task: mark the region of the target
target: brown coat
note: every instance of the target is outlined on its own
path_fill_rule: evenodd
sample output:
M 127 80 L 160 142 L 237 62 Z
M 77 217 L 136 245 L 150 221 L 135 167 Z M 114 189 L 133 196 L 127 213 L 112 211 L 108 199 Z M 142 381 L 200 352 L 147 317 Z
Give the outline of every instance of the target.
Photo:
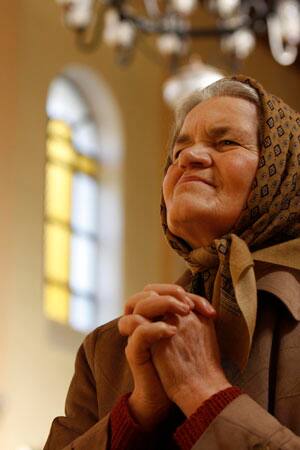
M 249 362 L 243 374 L 224 363 L 224 369 L 230 382 L 242 388 L 245 393 L 234 400 L 217 416 L 194 446 L 192 450 L 296 450 L 300 450 L 300 279 L 299 272 L 279 267 L 275 270 L 266 264 L 256 264 L 257 285 L 259 292 L 257 323 Z M 70 386 L 66 402 L 66 416 L 55 418 L 44 450 L 106 450 L 107 446 L 109 413 L 118 397 L 132 389 L 132 378 L 124 354 L 126 339 L 118 334 L 116 320 L 94 330 L 85 340 L 78 351 L 74 376 Z

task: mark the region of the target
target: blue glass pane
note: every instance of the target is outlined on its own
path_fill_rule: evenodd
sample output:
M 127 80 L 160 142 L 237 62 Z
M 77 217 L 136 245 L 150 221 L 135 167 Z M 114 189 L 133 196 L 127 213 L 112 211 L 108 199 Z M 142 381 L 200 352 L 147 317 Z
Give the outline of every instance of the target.
M 99 141 L 98 130 L 95 124 L 92 121 L 89 120 L 82 122 L 82 124 L 74 129 L 73 134 L 73 144 L 76 150 L 82 154 L 97 159 L 99 156 Z
M 71 224 L 75 231 L 78 231 L 92 234 L 96 236 L 98 235 L 98 228 L 99 224 L 98 220 L 99 202 L 99 185 L 97 181 L 87 175 L 80 173 L 76 173 L 73 178 L 72 195 L 72 201 Z
M 98 290 L 100 298 L 100 303 L 98 311 L 98 323 L 102 324 L 115 318 L 122 314 L 122 306 L 121 302 L 122 296 L 122 273 L 121 260 L 122 258 L 120 246 L 116 243 L 104 243 L 101 245 L 101 249 L 98 273 Z
M 77 235 L 73 235 L 71 239 L 71 250 L 70 273 L 70 284 L 71 288 L 74 292 L 84 296 L 90 294 L 96 295 L 97 289 L 97 269 L 98 249 L 97 244 L 93 241 Z
M 122 214 L 121 199 L 119 192 L 116 186 L 107 185 L 101 184 L 99 193 L 100 199 L 101 211 L 99 219 L 99 236 L 101 241 L 116 241 L 121 234 L 123 226 Z
M 92 330 L 95 326 L 95 304 L 87 298 L 83 297 L 75 296 L 71 296 L 70 312 L 70 316 L 69 321 L 72 327 L 77 330 L 84 333 Z

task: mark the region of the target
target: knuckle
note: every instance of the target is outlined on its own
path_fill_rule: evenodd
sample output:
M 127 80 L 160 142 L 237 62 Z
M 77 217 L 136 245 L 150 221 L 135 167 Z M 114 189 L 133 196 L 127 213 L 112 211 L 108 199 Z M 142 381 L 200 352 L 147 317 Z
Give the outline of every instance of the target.
M 142 300 L 136 304 L 133 313 L 135 314 L 139 314 L 145 312 L 147 310 L 148 302 L 144 300 Z
M 149 290 L 149 296 L 157 296 L 158 295 L 156 291 L 154 290 Z
M 129 344 L 127 344 L 127 346 L 125 348 L 125 355 L 128 360 L 130 360 L 131 356 L 131 349 Z
M 152 284 L 146 284 L 143 289 L 144 291 L 151 290 L 152 286 Z
M 131 305 L 130 304 L 126 304 L 124 308 L 124 314 L 127 315 L 131 313 L 132 309 Z
M 180 306 L 182 303 L 182 301 L 177 299 L 176 297 L 170 296 L 169 297 L 169 301 L 170 305 L 176 307 L 180 307 Z
M 184 288 L 178 285 L 175 285 L 175 291 L 180 294 L 184 294 L 185 292 L 185 290 L 183 289 Z
M 124 316 L 122 316 L 118 321 L 117 325 L 120 332 L 121 329 L 123 329 L 124 325 Z
M 137 329 L 135 330 L 135 334 L 140 337 L 146 336 L 144 335 L 147 334 L 148 326 L 146 323 L 145 323 L 141 323 Z

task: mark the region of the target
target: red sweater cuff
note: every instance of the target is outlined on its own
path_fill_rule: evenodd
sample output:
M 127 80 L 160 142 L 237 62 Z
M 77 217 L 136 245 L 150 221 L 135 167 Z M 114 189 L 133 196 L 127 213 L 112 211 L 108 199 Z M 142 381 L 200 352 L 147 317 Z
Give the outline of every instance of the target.
M 144 431 L 140 425 L 135 422 L 130 413 L 128 405 L 128 399 L 131 394 L 131 392 L 122 396 L 117 402 L 111 411 L 110 417 L 111 439 L 111 443 L 110 450 L 127 450 L 131 448 L 138 449 L 136 450 L 145 448 L 145 439 L 149 439 L 150 433 Z
M 184 422 L 175 432 L 174 437 L 181 450 L 190 450 L 201 436 L 208 426 L 227 405 L 242 393 L 241 389 L 233 386 L 220 391 L 209 398 L 188 418 Z

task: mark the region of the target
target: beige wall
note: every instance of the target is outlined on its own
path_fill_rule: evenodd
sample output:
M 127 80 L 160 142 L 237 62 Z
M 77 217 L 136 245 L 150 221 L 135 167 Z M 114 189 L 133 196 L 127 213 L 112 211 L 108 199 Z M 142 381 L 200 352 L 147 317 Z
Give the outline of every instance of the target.
M 113 51 L 104 47 L 93 55 L 80 54 L 75 48 L 72 34 L 62 27 L 59 20 L 59 10 L 53 1 L 26 0 L 22 2 L 10 1 L 7 6 L 6 29 L 18 28 L 18 35 L 3 42 L 1 80 L 5 86 L 2 112 L 0 122 L 5 124 L 1 142 L 1 175 L 2 209 L 5 213 L 1 231 L 7 248 L 1 247 L 1 315 L 0 320 L 1 358 L 0 395 L 4 396 L 4 408 L 0 418 L 0 449 L 13 450 L 23 443 L 39 447 L 44 442 L 50 426 L 50 421 L 55 415 L 62 414 L 65 395 L 73 370 L 75 352 L 83 336 L 56 329 L 44 319 L 42 312 L 42 225 L 45 142 L 45 102 L 48 85 L 58 71 L 71 63 L 83 64 L 101 74 L 111 88 L 119 105 L 124 127 L 125 146 L 124 175 L 124 192 L 126 216 L 125 245 L 125 296 L 141 288 L 148 281 L 162 278 L 162 265 L 160 261 L 159 192 L 158 174 L 160 170 L 159 160 L 161 149 L 161 120 L 152 120 L 161 116 L 160 82 L 162 73 L 139 53 L 136 57 L 135 65 L 127 69 L 115 66 Z M 7 190 L 8 175 L 6 162 L 13 157 L 13 181 Z M 15 199 L 13 217 L 7 216 L 12 202 L 7 196 Z M 8 284 L 8 277 L 13 274 L 13 281 Z M 17 43 L 17 54 L 13 46 Z
M 180 269 L 162 239 L 159 220 L 159 204 L 162 155 L 171 118 L 170 112 L 163 104 L 160 96 L 161 82 L 166 73 L 139 52 L 132 66 L 125 68 L 116 67 L 114 53 L 104 45 L 94 54 L 80 54 L 74 46 L 72 34 L 62 27 L 59 20 L 59 9 L 52 0 L 5 0 L 5 12 L 1 18 L 0 50 L 2 65 L 0 72 L 2 105 L 1 112 L 1 150 L 0 179 L 2 211 L 0 225 L 1 260 L 0 345 L 0 406 L 3 397 L 3 409 L 0 413 L 0 450 L 15 450 L 21 443 L 40 447 L 47 435 L 52 417 L 63 413 L 64 398 L 73 370 L 75 352 L 83 336 L 50 325 L 42 315 L 42 227 L 45 139 L 45 101 L 49 83 L 60 70 L 72 63 L 82 64 L 102 74 L 115 96 L 123 119 L 126 155 L 124 165 L 124 194 L 126 217 L 125 244 L 125 298 L 148 282 L 171 280 Z M 244 71 L 258 78 L 296 107 L 300 105 L 299 88 L 299 71 L 278 67 L 260 46 L 255 56 L 251 57 Z M 211 42 L 203 45 L 202 56 L 208 55 L 216 64 L 219 57 L 216 45 Z

